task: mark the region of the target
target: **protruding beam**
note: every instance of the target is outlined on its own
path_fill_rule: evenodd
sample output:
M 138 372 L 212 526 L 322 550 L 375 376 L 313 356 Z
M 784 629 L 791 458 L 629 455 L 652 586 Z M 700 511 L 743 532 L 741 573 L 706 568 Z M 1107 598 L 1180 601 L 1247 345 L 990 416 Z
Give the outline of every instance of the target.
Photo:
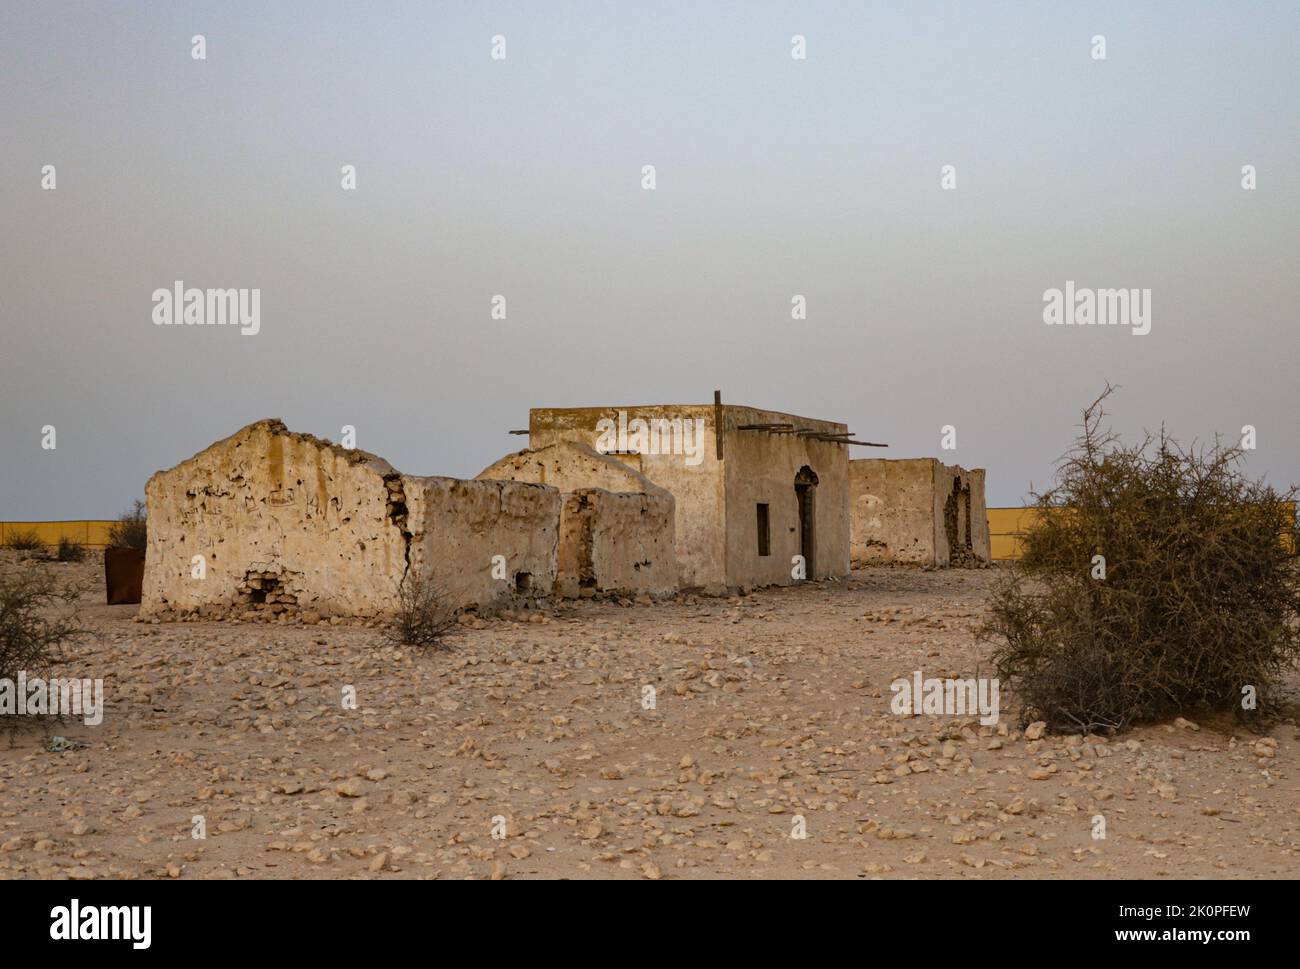
M 716 457 L 719 461 L 723 459 L 723 439 L 722 416 L 722 402 L 720 389 L 715 389 L 714 394 L 714 421 L 716 452 Z
M 527 435 L 531 432 L 527 429 L 517 429 L 508 431 L 509 434 L 514 435 Z
M 836 436 L 810 436 L 810 439 L 842 444 L 875 447 L 888 447 L 888 445 L 879 443 L 859 441 Z

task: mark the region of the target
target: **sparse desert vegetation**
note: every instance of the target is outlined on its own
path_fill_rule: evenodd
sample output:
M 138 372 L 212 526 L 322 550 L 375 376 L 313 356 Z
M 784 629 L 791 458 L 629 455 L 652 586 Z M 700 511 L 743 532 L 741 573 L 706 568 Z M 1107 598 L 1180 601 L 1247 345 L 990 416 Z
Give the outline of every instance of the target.
M 77 600 L 80 592 L 71 585 L 62 584 L 58 577 L 37 564 L 6 562 L 0 573 L 0 680 L 16 680 L 21 673 L 29 677 L 46 677 L 66 655 L 79 630 L 67 607 Z M 20 722 L 14 716 L 4 716 L 3 725 L 11 727 Z
M 388 631 L 389 638 L 395 645 L 439 649 L 448 648 L 447 633 L 457 625 L 455 611 L 449 607 L 445 591 L 429 576 L 408 574 L 399 585 L 398 608 Z
M 46 548 L 45 544 L 34 530 L 15 529 L 7 535 L 3 546 L 10 551 L 23 552 L 43 552 Z
M 1241 449 L 1219 443 L 1186 449 L 1162 433 L 1127 446 L 1105 428 L 1102 405 L 1110 390 L 1084 411 L 1081 436 L 1060 463 L 1056 485 L 1036 498 L 1043 513 L 1024 537 L 1024 553 L 995 593 L 986 634 L 998 645 L 992 659 L 1003 681 L 1015 686 L 1022 699 L 1024 720 L 1042 719 L 1055 731 L 1092 732 L 1186 715 L 1221 714 L 1245 716 L 1300 659 L 1300 572 L 1296 559 L 1295 488 L 1282 492 L 1245 476 Z
M 57 560 L 63 562 L 79 562 L 85 560 L 87 553 L 86 545 L 66 537 L 61 537 L 57 545 L 56 556 Z
M 110 530 L 108 541 L 109 546 L 144 550 L 147 546 L 147 509 L 144 501 L 136 499 L 131 508 L 123 512 Z

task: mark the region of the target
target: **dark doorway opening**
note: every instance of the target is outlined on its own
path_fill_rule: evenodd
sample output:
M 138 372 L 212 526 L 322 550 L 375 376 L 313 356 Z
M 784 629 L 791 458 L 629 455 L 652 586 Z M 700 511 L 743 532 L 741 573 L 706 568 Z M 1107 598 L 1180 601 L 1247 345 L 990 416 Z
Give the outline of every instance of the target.
M 806 578 L 813 578 L 815 574 L 816 544 L 815 513 L 815 495 L 819 477 L 807 466 L 803 466 L 796 475 L 794 483 L 798 506 L 800 553 L 804 561 Z

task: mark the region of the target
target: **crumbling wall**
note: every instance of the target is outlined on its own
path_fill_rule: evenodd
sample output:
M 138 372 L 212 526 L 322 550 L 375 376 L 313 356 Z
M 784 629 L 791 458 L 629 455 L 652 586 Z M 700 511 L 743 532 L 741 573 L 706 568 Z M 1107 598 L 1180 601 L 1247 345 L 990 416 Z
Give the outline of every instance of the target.
M 849 461 L 851 556 L 854 566 L 888 563 L 934 564 L 936 553 L 936 519 L 933 458 L 918 459 L 859 459 Z
M 583 489 L 564 495 L 560 519 L 557 592 L 570 597 L 589 596 L 603 591 L 658 596 L 673 594 L 677 587 L 673 497 L 666 493 L 617 493 L 599 489 Z
M 712 405 L 657 405 L 649 406 L 576 408 L 536 408 L 529 410 L 530 445 L 538 450 L 563 441 L 583 444 L 594 450 L 602 440 L 601 421 L 663 423 L 691 427 L 690 448 L 652 448 L 641 454 L 608 454 L 608 458 L 645 477 L 674 496 L 677 569 L 680 583 L 686 586 L 726 585 L 726 559 L 725 488 L 723 462 L 718 460 L 714 431 L 715 415 Z M 645 490 L 617 486 L 609 490 Z M 672 440 L 688 443 L 685 434 Z M 597 482 L 588 481 L 586 486 L 603 486 Z
M 201 609 L 205 615 L 314 611 L 323 614 L 371 615 L 393 606 L 393 577 L 402 575 L 407 549 L 402 527 L 392 517 L 386 477 L 396 474 L 388 463 L 365 452 L 341 448 L 309 435 L 290 433 L 279 420 L 263 420 L 250 425 L 173 468 L 153 474 L 146 486 L 149 525 L 141 615 L 167 618 Z
M 945 465 L 932 458 L 914 459 L 863 459 L 850 461 L 852 557 L 855 565 L 891 563 L 946 567 L 977 566 L 992 560 L 984 493 L 985 471 Z
M 434 579 L 451 605 L 459 608 L 474 606 L 483 612 L 552 594 L 556 576 L 561 495 L 556 489 L 538 484 L 496 480 L 465 480 L 443 477 L 403 477 L 404 496 L 411 541 L 411 568 Z
M 278 419 L 253 423 L 173 468 L 153 475 L 146 486 L 149 526 L 141 616 L 169 619 L 199 612 L 206 617 L 236 616 L 269 618 L 306 614 L 370 617 L 392 612 L 398 606 L 398 590 L 405 576 L 430 574 L 443 589 L 449 606 L 487 608 L 549 594 L 554 583 L 560 499 L 557 490 L 537 485 L 404 476 L 380 458 L 307 435 L 289 432 Z M 494 575 L 494 555 L 503 556 Z
M 553 486 L 562 492 L 557 559 L 557 593 L 568 597 L 589 596 L 599 592 L 667 594 L 677 590 L 674 496 L 620 460 L 601 454 L 583 442 L 560 440 L 540 448 L 523 450 L 497 461 L 478 475 L 478 480 L 528 481 Z
M 934 564 L 943 567 L 974 567 L 991 561 L 991 547 L 984 493 L 984 469 L 967 470 L 959 466 L 948 466 L 935 461 L 935 495 L 941 526 L 936 532 Z

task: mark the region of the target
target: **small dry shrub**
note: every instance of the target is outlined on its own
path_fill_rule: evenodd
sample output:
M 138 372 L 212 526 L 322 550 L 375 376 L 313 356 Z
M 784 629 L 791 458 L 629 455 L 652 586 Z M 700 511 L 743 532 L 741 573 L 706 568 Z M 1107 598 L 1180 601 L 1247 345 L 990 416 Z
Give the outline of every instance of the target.
M 87 553 L 85 545 L 65 537 L 60 538 L 57 548 L 57 560 L 61 562 L 79 562 L 84 560 Z
M 5 547 L 15 551 L 36 552 L 44 550 L 46 546 L 35 530 L 10 532 L 5 541 Z
M 110 527 L 108 542 L 109 547 L 130 548 L 144 550 L 147 546 L 147 512 L 145 503 L 138 499 L 133 502 L 133 507 L 119 516 L 119 520 Z
M 1074 732 L 1125 727 L 1133 723 L 1209 711 L 1242 713 L 1243 688 L 1253 687 L 1261 698 L 1280 673 L 1300 659 L 1300 575 L 1296 560 L 1295 488 L 1282 492 L 1247 478 L 1240 469 L 1242 450 L 1221 444 L 1184 449 L 1162 432 L 1130 447 L 1101 426 L 1108 389 L 1084 413 L 1081 436 L 1058 465 L 1055 486 L 1034 498 L 1045 512 L 1023 537 L 1023 555 L 994 594 L 984 636 L 995 643 L 994 661 L 1000 678 L 1020 693 L 1023 719 L 1044 719 L 1052 730 Z
M 416 575 L 408 572 L 398 588 L 399 605 L 392 624 L 388 630 L 388 637 L 394 644 L 439 649 L 450 649 L 444 638 L 446 633 L 457 624 L 455 613 L 448 605 L 445 591 L 427 575 Z

